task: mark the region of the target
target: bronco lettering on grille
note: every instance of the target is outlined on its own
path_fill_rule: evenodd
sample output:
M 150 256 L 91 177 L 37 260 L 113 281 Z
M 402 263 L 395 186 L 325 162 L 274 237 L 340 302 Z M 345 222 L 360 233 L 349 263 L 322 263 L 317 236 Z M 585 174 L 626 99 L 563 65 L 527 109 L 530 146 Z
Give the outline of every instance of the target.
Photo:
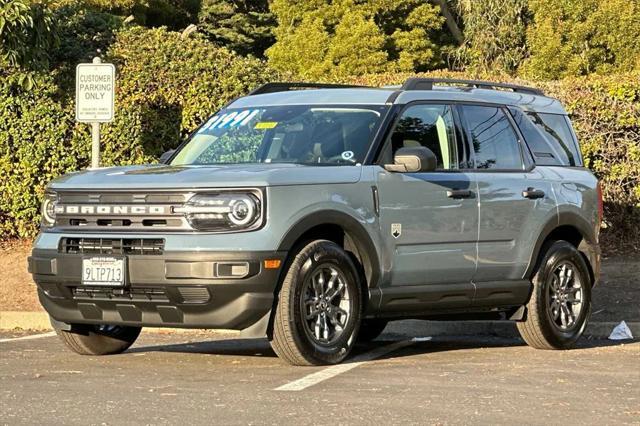
M 63 204 L 55 206 L 56 214 L 63 215 L 74 215 L 78 214 L 87 215 L 166 215 L 170 213 L 168 206 L 140 205 L 136 206 L 118 205 L 73 205 Z

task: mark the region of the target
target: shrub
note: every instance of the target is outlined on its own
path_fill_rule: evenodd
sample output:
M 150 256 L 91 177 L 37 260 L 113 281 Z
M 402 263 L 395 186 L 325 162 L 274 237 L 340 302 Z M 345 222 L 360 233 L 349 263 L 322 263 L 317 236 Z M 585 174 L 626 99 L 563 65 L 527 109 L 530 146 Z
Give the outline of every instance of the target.
M 637 1 L 619 0 L 529 0 L 529 6 L 535 19 L 527 30 L 527 44 L 530 50 L 530 56 L 520 69 L 520 73 L 531 78 L 542 79 L 552 79 L 589 74 L 594 72 L 602 74 L 635 70 L 640 69 L 640 5 Z
M 273 31 L 276 24 L 274 15 L 270 12 L 267 0 L 250 1 L 240 0 L 203 0 L 198 17 L 198 30 L 216 45 L 223 46 L 242 55 L 251 55 L 262 58 L 266 49 L 275 42 Z
M 0 77 L 4 80 L 10 80 L 12 84 L 17 84 L 28 90 L 33 86 L 33 71 L 40 71 L 47 68 L 49 64 L 49 50 L 56 45 L 57 39 L 54 22 L 51 11 L 46 5 L 39 2 L 20 0 L 0 0 Z
M 394 70 L 409 71 L 432 69 L 443 64 L 443 51 L 449 49 L 448 40 L 443 34 L 444 19 L 440 14 L 440 7 L 420 0 L 406 0 L 366 2 L 351 0 L 338 2 L 323 0 L 304 2 L 289 0 L 274 0 L 269 6 L 279 22 L 274 31 L 276 43 L 265 51 L 271 66 L 283 72 L 290 72 L 303 78 L 315 79 L 330 75 L 342 78 L 351 75 L 357 75 Z
M 542 85 L 546 92 L 562 101 L 570 115 L 580 143 L 586 166 L 590 168 L 601 181 L 605 203 L 605 217 L 603 233 L 603 243 L 609 252 L 623 251 L 627 250 L 640 251 L 640 71 L 635 73 L 598 77 L 594 76 L 565 79 L 559 82 L 549 83 Z
M 116 65 L 117 73 L 115 121 L 102 126 L 102 165 L 143 163 L 154 161 L 163 151 L 175 147 L 208 116 L 232 99 L 246 93 L 264 82 L 277 79 L 260 60 L 243 58 L 223 48 L 218 48 L 199 38 L 181 38 L 180 34 L 162 29 L 149 29 L 134 27 L 118 31 L 105 59 Z M 29 237 L 35 234 L 39 220 L 39 204 L 47 182 L 65 172 L 86 168 L 90 161 L 90 134 L 88 125 L 75 123 L 74 116 L 72 67 L 62 66 L 48 74 L 38 74 L 31 92 L 19 90 L 7 80 L 0 81 L 0 238 Z
M 27 92 L 17 91 L 8 79 L 0 81 L 0 230 L 2 237 L 17 236 L 23 237 L 32 235 L 39 221 L 39 206 L 44 190 L 44 186 L 53 178 L 68 171 L 76 170 L 81 164 L 85 164 L 88 154 L 89 144 L 83 144 L 74 133 L 73 112 L 69 106 L 58 100 L 59 94 L 53 77 L 38 75 L 35 79 L 33 89 Z

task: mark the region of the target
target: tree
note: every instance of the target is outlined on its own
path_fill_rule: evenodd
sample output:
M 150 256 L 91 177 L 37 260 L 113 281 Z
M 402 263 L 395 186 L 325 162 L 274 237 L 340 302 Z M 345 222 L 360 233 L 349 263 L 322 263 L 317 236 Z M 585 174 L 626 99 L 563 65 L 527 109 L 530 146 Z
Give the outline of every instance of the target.
M 637 1 L 619 0 L 530 0 L 530 7 L 534 15 L 534 20 L 527 32 L 527 40 L 530 50 L 530 55 L 523 67 L 522 72 L 527 77 L 539 79 L 555 79 L 567 76 L 585 75 L 591 73 L 606 73 L 614 71 L 627 71 L 640 68 L 640 6 Z
M 464 41 L 462 45 L 453 55 L 454 61 L 458 67 L 466 67 L 479 73 L 499 72 L 514 73 L 526 56 L 526 48 L 525 44 L 528 9 L 526 0 L 485 0 L 481 1 L 465 0 L 457 0 L 457 9 L 462 18 L 464 25 Z
M 33 80 L 30 72 L 46 69 L 49 63 L 48 51 L 57 41 L 51 12 L 44 4 L 37 2 L 29 2 L 22 0 L 0 0 L 0 75 L 16 77 L 19 84 L 28 89 L 32 86 Z M 17 74 L 9 72 L 11 68 L 16 68 L 24 72 Z
M 443 27 L 445 20 L 440 14 L 440 7 L 423 0 L 371 0 L 366 2 L 355 0 L 332 1 L 326 0 L 310 0 L 302 2 L 293 0 L 273 0 L 270 7 L 277 19 L 278 25 L 275 30 L 276 42 L 266 53 L 271 66 L 280 71 L 289 72 L 306 79 L 319 79 L 388 71 L 423 71 L 443 65 L 443 53 L 452 40 Z
M 264 51 L 275 42 L 273 31 L 276 24 L 275 18 L 270 12 L 267 0 L 204 0 L 198 15 L 198 28 L 207 38 L 219 46 L 224 46 L 242 55 L 250 54 L 257 57 L 264 57 Z
M 78 9 L 90 9 L 94 11 L 103 12 L 124 17 L 133 16 L 136 23 L 149 27 L 156 27 L 165 26 L 172 30 L 180 30 L 197 21 L 197 16 L 201 4 L 201 0 L 84 0 L 80 1 L 74 0 L 56 0 Z

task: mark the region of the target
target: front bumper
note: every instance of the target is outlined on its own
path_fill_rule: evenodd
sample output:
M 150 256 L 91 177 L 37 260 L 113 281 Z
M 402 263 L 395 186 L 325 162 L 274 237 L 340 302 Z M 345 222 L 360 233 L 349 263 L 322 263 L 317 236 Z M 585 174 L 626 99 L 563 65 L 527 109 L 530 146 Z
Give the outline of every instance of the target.
M 126 255 L 127 279 L 125 287 L 85 286 L 81 284 L 82 258 L 91 255 L 64 253 L 57 250 L 35 248 L 29 260 L 29 269 L 37 285 L 40 302 L 53 319 L 63 323 L 104 324 L 163 327 L 234 329 L 239 330 L 251 329 L 250 335 L 264 335 L 272 305 L 281 267 L 276 269 L 266 269 L 263 262 L 268 259 L 279 259 L 284 264 L 286 252 L 165 252 L 153 255 Z M 218 266 L 235 262 L 248 263 L 249 267 L 247 275 L 242 278 L 222 278 L 217 275 Z

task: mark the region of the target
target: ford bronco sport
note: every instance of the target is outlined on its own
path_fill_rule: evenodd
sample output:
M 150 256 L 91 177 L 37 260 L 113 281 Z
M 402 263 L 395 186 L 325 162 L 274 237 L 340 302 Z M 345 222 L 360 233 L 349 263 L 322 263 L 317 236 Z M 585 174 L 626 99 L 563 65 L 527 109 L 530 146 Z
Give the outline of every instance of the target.
M 500 319 L 516 321 L 523 339 L 533 348 L 568 349 L 582 334 L 591 311 L 591 289 L 598 279 L 600 260 L 598 236 L 603 204 L 596 178 L 584 167 L 575 134 L 562 104 L 533 88 L 479 81 L 410 78 L 400 87 L 372 88 L 322 84 L 270 83 L 230 103 L 206 121 L 181 146 L 163 156 L 162 164 L 103 168 L 68 174 L 50 182 L 42 208 L 42 228 L 28 263 L 42 303 L 65 345 L 79 354 L 103 355 L 125 351 L 136 339 L 143 326 L 238 329 L 245 337 L 267 336 L 277 355 L 294 365 L 331 364 L 345 360 L 356 341 L 375 339 L 392 319 Z

